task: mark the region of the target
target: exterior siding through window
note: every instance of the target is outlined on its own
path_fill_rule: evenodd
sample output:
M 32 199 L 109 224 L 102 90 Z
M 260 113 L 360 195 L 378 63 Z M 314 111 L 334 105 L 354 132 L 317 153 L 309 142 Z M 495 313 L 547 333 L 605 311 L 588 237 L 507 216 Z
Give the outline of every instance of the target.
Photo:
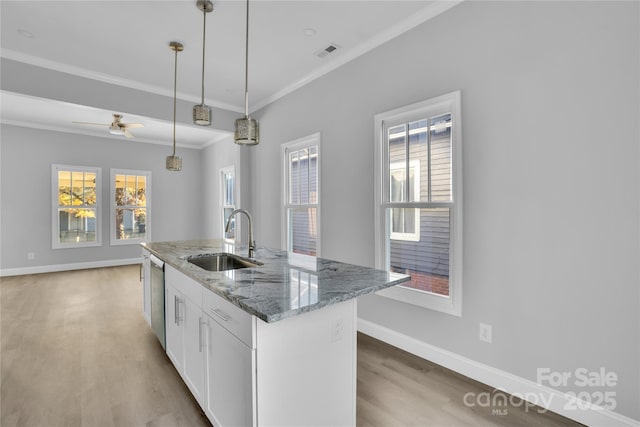
M 449 295 L 449 261 L 450 217 L 448 208 L 396 208 L 391 210 L 390 268 L 394 271 L 412 275 L 412 281 L 405 286 L 443 295 Z M 450 114 L 429 119 L 430 128 L 427 132 L 427 119 L 407 124 L 405 131 L 400 130 L 406 126 L 389 129 L 389 165 L 406 165 L 408 151 L 410 167 L 419 164 L 419 184 L 412 179 L 406 180 L 406 185 L 419 185 L 419 200 L 408 200 L 412 202 L 447 202 L 451 200 L 451 137 Z M 393 237 L 395 216 L 400 211 L 405 211 L 405 221 L 415 215 L 419 216 L 419 230 L 415 230 L 418 236 L 417 241 Z M 409 189 L 408 194 L 412 196 L 415 189 Z M 406 141 L 406 130 L 409 135 L 407 148 Z M 393 182 L 390 182 L 390 191 L 393 191 Z M 389 197 L 393 202 L 393 193 Z
M 301 150 L 293 153 L 290 162 L 291 190 L 291 205 L 302 205 L 313 204 L 317 199 L 317 150 L 313 154 L 309 154 L 309 150 Z M 317 225 L 317 212 L 316 208 L 308 208 L 300 209 L 292 208 L 290 212 L 290 223 L 292 246 L 292 251 L 298 253 L 314 256 L 316 255 Z

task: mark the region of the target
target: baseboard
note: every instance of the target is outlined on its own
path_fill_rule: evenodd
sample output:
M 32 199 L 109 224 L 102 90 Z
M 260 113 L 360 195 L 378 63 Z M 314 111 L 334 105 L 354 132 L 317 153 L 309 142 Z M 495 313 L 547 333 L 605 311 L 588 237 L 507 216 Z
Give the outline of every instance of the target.
M 519 397 L 539 406 L 588 426 L 640 426 L 640 422 L 587 402 L 576 402 L 575 398 L 551 388 L 467 358 L 443 349 L 436 347 L 372 322 L 358 318 L 358 331 L 390 344 L 417 356 L 430 361 L 494 388 Z
M 4 269 L 0 269 L 0 277 L 16 276 L 20 275 L 37 274 L 84 269 L 97 268 L 119 266 L 125 265 L 140 264 L 143 260 L 140 258 L 130 258 L 128 259 L 122 259 L 110 260 L 96 261 L 77 263 L 53 265 L 49 265 L 17 268 Z

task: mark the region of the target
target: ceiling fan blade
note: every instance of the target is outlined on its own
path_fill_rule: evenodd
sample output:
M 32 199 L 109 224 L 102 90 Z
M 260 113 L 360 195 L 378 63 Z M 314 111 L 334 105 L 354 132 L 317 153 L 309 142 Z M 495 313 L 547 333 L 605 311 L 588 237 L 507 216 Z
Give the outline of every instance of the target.
M 121 123 L 120 126 L 127 128 L 132 128 L 130 129 L 136 128 L 140 128 L 144 127 L 144 125 L 140 123 Z
M 84 122 L 73 121 L 72 123 L 77 124 L 88 125 L 105 126 L 111 126 L 111 124 L 98 123 Z
M 128 129 L 124 128 L 123 131 L 124 136 L 128 138 L 132 138 L 135 136 L 129 132 Z

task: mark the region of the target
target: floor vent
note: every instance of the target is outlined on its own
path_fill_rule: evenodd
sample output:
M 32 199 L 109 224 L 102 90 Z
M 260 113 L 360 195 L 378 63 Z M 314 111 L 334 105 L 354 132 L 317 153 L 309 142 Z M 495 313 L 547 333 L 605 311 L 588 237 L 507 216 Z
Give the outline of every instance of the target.
M 324 57 L 340 48 L 340 46 L 332 42 L 329 46 L 316 52 L 315 55 L 320 58 L 324 58 Z

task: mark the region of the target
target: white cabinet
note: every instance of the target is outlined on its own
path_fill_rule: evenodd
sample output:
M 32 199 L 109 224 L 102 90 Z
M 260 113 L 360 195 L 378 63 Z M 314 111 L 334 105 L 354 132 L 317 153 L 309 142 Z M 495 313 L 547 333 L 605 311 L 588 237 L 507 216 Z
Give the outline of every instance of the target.
M 204 344 L 202 306 L 202 287 L 170 267 L 165 265 L 166 304 L 165 309 L 166 316 L 165 320 L 166 330 L 166 352 L 194 396 L 201 405 L 204 401 L 204 380 L 205 376 L 204 363 Z
M 206 381 L 207 396 L 205 412 L 215 426 L 256 426 L 255 395 L 255 318 L 212 292 L 205 289 L 203 295 L 203 307 L 207 320 Z
M 151 325 L 151 282 L 150 259 L 150 253 L 144 249 L 142 252 L 143 260 L 141 268 L 141 277 L 143 292 L 143 315 L 150 327 Z
M 166 352 L 209 419 L 215 427 L 292 425 L 301 426 L 356 425 L 356 300 L 354 299 L 272 323 L 266 323 L 219 296 L 190 278 L 165 264 L 166 303 Z
M 255 426 L 255 349 L 254 344 L 255 318 L 204 288 L 198 283 L 165 264 L 166 308 L 166 352 L 182 378 L 213 424 L 219 427 L 234 426 Z
M 183 303 L 181 306 L 183 310 L 184 358 L 183 370 L 182 375 L 185 382 L 198 402 L 202 404 L 204 401 L 204 380 L 205 376 L 204 361 L 204 343 L 202 310 L 199 305 L 187 297 L 183 297 Z
M 165 284 L 166 293 L 165 300 L 165 325 L 166 353 L 180 374 L 182 373 L 184 360 L 184 335 L 182 323 L 180 316 L 180 308 L 182 296 L 177 289 L 166 281 Z
M 254 378 L 255 350 L 248 346 L 220 325 L 217 320 L 207 316 L 208 345 L 206 351 L 206 380 L 207 396 L 205 408 L 205 412 L 214 425 L 223 427 L 230 426 L 255 426 L 254 389 Z

